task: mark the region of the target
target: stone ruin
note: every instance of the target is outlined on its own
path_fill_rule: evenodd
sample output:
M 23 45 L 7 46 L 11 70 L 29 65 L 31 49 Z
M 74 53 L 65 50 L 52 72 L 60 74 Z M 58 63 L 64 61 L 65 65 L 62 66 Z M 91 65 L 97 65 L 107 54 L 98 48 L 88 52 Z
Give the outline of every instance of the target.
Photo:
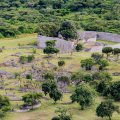
M 74 48 L 74 42 L 70 41 L 67 41 L 61 38 L 53 37 L 48 37 L 40 35 L 38 35 L 38 45 L 37 43 L 38 47 L 39 48 L 44 49 L 46 47 L 46 43 L 45 45 L 46 41 L 55 40 L 56 40 L 56 44 L 55 47 L 59 49 L 61 53 L 68 52 L 72 52 Z

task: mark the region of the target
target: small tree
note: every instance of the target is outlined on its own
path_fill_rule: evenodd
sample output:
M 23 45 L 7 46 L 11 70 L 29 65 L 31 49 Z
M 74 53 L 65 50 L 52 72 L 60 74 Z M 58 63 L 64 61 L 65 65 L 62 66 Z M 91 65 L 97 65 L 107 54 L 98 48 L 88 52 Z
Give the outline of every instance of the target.
M 51 89 L 50 93 L 49 94 L 50 98 L 52 98 L 55 102 L 55 103 L 62 98 L 62 93 L 57 89 Z
M 49 57 L 50 54 L 54 54 L 57 53 L 55 54 L 59 53 L 59 49 L 55 48 L 55 42 L 57 41 L 53 40 L 50 40 L 52 41 L 47 41 L 46 44 L 46 46 L 43 51 L 46 55 L 47 53 Z
M 25 56 L 20 56 L 19 61 L 22 65 L 23 64 L 27 63 L 27 57 Z
M 97 86 L 97 92 L 101 93 L 103 96 L 105 94 L 107 87 L 108 89 L 109 83 L 108 81 L 100 81 Z
M 4 117 L 6 112 L 9 112 L 7 111 L 11 110 L 11 105 L 9 99 L 5 96 L 0 95 L 0 118 Z
M 26 77 L 26 79 L 28 79 L 32 80 L 32 75 L 31 74 L 27 74 Z
M 68 77 L 66 76 L 62 76 L 58 78 L 58 81 L 65 83 L 64 84 L 65 87 L 65 84 L 70 84 L 70 81 Z
M 77 37 L 77 31 L 75 27 L 71 22 L 67 21 L 63 21 L 60 26 L 59 33 L 60 31 L 60 33 L 66 40 L 71 39 L 76 39 Z
M 68 113 L 67 109 L 63 108 L 64 107 L 59 107 L 58 110 L 54 111 L 57 113 L 59 113 L 59 115 L 52 118 L 52 120 L 72 120 L 72 118 L 70 114 Z
M 33 109 L 33 105 L 34 105 L 39 102 L 40 102 L 40 98 L 42 97 L 42 94 L 38 93 L 29 93 L 24 95 L 23 94 L 22 99 L 26 105 L 32 106 L 32 110 Z
M 116 106 L 111 102 L 113 101 L 103 101 L 105 102 L 101 102 L 101 104 L 97 107 L 96 112 L 96 113 L 98 117 L 103 117 L 101 118 L 106 117 L 108 117 L 110 119 L 108 120 L 112 120 L 111 119 L 113 112 L 118 111 L 118 108 L 119 110 L 118 106 Z
M 114 48 L 113 50 L 113 54 L 116 55 L 117 55 L 117 60 L 119 58 L 120 52 L 120 48 Z
M 84 81 L 87 83 L 92 81 L 93 79 L 91 74 L 85 74 L 83 78 L 83 82 Z
M 49 40 L 51 41 L 46 41 L 46 46 L 49 47 L 54 47 L 55 46 L 55 42 L 57 41 L 53 40 Z
M 65 61 L 61 60 L 62 61 L 58 61 L 58 66 L 61 67 L 65 65 Z
M 115 101 L 120 101 L 120 81 L 118 81 L 113 83 L 112 83 L 108 89 L 107 92 L 108 95 L 112 97 Z
M 44 48 L 43 52 L 46 54 L 48 54 L 49 57 L 51 55 L 49 54 L 53 54 L 57 53 L 55 54 L 59 53 L 59 49 L 52 47 L 49 46 L 49 47 Z
M 51 86 L 49 82 L 46 82 L 42 84 L 42 91 L 44 92 L 45 96 L 50 92 L 51 88 Z
M 45 80 L 54 80 L 54 76 L 53 73 L 49 73 L 51 72 L 47 73 L 43 76 Z
M 102 49 L 102 53 L 105 53 L 107 56 L 108 59 L 109 55 L 109 54 L 113 52 L 113 51 L 112 47 L 105 47 Z
M 93 73 L 93 79 L 96 80 L 107 81 L 111 81 L 112 79 L 112 77 L 110 73 L 106 72 L 97 72 Z
M 77 44 L 75 48 L 77 52 L 81 51 L 83 48 L 84 47 L 80 44 Z
M 99 70 L 104 70 L 108 65 L 109 67 L 109 64 L 107 60 L 101 59 L 97 62 L 99 66 Z
M 72 81 L 78 84 L 84 80 L 84 72 L 80 71 L 72 73 L 71 78 Z
M 93 58 L 97 64 L 97 60 L 98 61 L 103 58 L 103 55 L 98 53 L 93 53 L 91 56 L 91 58 Z
M 81 60 L 81 67 L 86 69 L 87 70 L 91 70 L 94 64 L 95 64 L 93 59 L 89 58 L 90 59 Z
M 51 80 L 52 81 L 48 81 L 42 84 L 42 90 L 44 93 L 46 95 L 50 93 L 52 89 L 57 89 L 57 86 L 55 82 Z
M 27 60 L 29 63 L 33 61 L 35 59 L 34 55 L 28 55 Z
M 71 98 L 72 102 L 76 102 L 80 104 L 81 105 L 81 109 L 84 110 L 86 106 L 87 107 L 90 106 L 93 102 L 94 99 L 93 99 L 95 95 L 95 91 L 88 85 L 86 84 L 82 84 L 77 87 L 76 88 L 76 89 L 72 95 Z

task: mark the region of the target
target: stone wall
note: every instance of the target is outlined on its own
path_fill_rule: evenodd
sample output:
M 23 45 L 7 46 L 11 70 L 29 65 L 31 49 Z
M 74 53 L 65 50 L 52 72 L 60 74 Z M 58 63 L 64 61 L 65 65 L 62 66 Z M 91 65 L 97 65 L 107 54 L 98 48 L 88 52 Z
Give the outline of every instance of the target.
M 97 36 L 97 39 L 104 40 L 106 40 L 114 42 L 120 42 L 120 35 L 119 34 L 115 34 L 102 32 L 96 32 Z
M 71 52 L 74 48 L 74 42 L 68 41 L 58 38 L 52 37 L 48 37 L 40 35 L 38 37 L 38 47 L 43 49 L 44 48 L 46 47 L 46 43 L 45 45 L 46 41 L 52 40 L 56 40 L 56 46 L 55 44 L 56 48 L 57 48 L 61 51 L 60 52 L 64 53 L 65 52 Z
M 103 32 L 89 31 L 79 31 L 78 34 L 79 39 L 85 40 L 89 40 L 88 41 L 92 38 L 93 40 L 97 39 L 111 41 L 116 42 L 120 42 L 120 35 L 118 34 L 109 33 Z

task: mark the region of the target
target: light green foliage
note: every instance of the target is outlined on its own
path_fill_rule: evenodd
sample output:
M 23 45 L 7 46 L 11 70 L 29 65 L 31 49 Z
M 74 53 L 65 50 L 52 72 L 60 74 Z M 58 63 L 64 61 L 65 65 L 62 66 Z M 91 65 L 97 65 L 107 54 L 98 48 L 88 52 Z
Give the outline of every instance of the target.
M 76 87 L 76 89 L 72 95 L 71 98 L 72 102 L 76 102 L 80 104 L 81 105 L 81 109 L 83 110 L 87 107 L 91 105 L 92 105 L 94 99 L 95 93 L 94 89 L 92 89 L 89 85 L 85 84 L 80 84 L 80 85 Z

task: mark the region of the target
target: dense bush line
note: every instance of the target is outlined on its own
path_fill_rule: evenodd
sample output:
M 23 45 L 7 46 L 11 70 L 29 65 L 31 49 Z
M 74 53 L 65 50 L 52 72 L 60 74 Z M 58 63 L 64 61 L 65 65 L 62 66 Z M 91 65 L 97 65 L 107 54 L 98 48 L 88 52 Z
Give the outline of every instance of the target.
M 120 33 L 120 16 L 119 12 L 120 2 L 119 0 L 103 0 L 105 1 L 97 0 L 98 1 L 90 0 L 80 0 L 82 1 L 77 0 L 71 1 L 73 0 L 3 0 L 1 1 L 0 2 L 0 37 L 6 37 L 15 36 L 19 34 L 26 33 L 42 32 L 43 34 L 51 36 L 56 36 L 56 30 L 57 30 L 60 23 L 65 20 L 69 20 L 75 24 L 76 24 L 78 30 L 79 29 L 89 30 L 96 31 L 102 31 L 116 33 Z M 63 35 L 66 31 L 62 31 Z

